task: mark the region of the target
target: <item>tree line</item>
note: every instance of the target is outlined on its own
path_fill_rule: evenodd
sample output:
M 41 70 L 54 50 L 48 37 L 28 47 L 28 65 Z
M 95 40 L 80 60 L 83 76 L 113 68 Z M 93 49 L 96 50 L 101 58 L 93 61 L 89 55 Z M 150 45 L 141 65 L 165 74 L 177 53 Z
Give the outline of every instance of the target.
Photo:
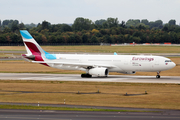
M 119 22 L 118 18 L 110 18 L 97 20 L 94 22 L 88 18 L 77 17 L 72 25 L 64 24 L 52 24 L 48 21 L 44 21 L 36 25 L 32 23 L 30 24 L 24 24 L 21 22 L 20 24 L 18 20 L 8 20 L 0 21 L 0 43 L 22 43 L 21 37 L 19 31 L 20 30 L 24 29 L 28 30 L 31 34 L 37 41 L 39 43 L 95 43 L 130 43 L 134 42 L 139 43 L 160 43 L 169 42 L 173 43 L 178 44 L 180 43 L 180 26 L 176 25 L 176 20 L 169 20 L 168 24 L 163 24 L 162 20 L 153 21 L 149 21 L 146 19 L 141 20 L 137 19 L 129 19 L 127 22 L 123 21 Z

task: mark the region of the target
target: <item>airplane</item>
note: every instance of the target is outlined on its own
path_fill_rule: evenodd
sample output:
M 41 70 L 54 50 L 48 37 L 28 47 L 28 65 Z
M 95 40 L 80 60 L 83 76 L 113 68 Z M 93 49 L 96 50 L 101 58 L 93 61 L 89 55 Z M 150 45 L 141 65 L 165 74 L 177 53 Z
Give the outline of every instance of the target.
M 144 55 L 118 55 L 115 51 L 114 55 L 103 55 L 73 54 L 51 54 L 43 50 L 27 30 L 20 30 L 20 33 L 22 37 L 27 53 L 28 54 L 22 54 L 23 57 L 29 60 L 34 63 L 38 63 L 51 67 L 59 69 L 70 70 L 79 70 L 84 71 L 87 73 L 85 74 L 81 74 L 82 79 L 83 78 L 91 78 L 93 74 L 93 76 L 103 77 L 107 77 L 110 71 L 111 72 L 115 72 L 127 74 L 134 74 L 137 72 L 157 72 L 156 78 L 160 78 L 160 72 L 163 71 L 168 70 L 176 66 L 177 65 L 168 58 L 160 56 Z

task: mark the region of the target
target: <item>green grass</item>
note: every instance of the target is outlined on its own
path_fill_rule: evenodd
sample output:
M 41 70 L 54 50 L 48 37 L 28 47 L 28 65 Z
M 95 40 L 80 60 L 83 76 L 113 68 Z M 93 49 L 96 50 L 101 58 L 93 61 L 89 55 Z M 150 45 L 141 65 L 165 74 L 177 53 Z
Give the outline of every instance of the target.
M 63 107 L 58 107 L 42 106 L 35 106 L 19 105 L 0 105 L 0 109 L 19 109 L 34 110 L 54 110 L 69 111 L 89 111 L 104 112 L 160 112 L 158 111 L 150 111 L 134 110 L 119 110 L 107 109 L 103 109 L 87 108 L 77 108 L 73 107 L 75 108 Z

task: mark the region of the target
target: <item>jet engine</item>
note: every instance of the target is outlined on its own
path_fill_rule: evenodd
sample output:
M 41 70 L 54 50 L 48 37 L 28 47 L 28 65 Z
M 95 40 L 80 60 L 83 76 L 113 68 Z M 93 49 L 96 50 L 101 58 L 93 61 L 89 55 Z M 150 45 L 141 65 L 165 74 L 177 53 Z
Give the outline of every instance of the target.
M 107 74 L 109 73 L 107 68 L 93 68 L 89 70 L 89 74 L 92 75 L 100 76 L 101 77 L 109 75 Z

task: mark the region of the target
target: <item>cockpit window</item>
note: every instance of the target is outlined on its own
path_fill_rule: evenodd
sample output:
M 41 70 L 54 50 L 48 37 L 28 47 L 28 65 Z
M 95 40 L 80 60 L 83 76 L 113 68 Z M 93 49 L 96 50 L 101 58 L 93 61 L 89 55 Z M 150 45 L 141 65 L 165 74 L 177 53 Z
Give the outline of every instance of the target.
M 170 60 L 165 60 L 165 62 L 173 62 Z

